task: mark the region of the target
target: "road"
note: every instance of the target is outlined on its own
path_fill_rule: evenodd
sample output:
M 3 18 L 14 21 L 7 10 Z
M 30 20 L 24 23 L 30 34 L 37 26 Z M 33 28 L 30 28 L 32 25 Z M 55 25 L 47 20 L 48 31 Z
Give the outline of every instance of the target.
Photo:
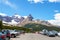
M 49 37 L 44 35 L 32 33 L 24 33 L 26 34 L 22 34 L 18 36 L 15 38 L 11 38 L 11 40 L 60 40 L 60 37 L 56 36 L 57 37 Z

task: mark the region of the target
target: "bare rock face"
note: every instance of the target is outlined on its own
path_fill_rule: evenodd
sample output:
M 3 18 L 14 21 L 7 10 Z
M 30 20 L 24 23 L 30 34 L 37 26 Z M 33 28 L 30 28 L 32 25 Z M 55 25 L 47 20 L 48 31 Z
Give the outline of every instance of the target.
M 33 18 L 30 13 L 27 18 L 26 18 L 21 22 L 17 25 L 21 26 L 32 22 Z
M 25 19 L 24 17 L 17 14 L 14 15 L 10 17 L 11 16 L 4 16 L 0 15 L 0 20 L 3 20 L 1 21 L 6 22 L 6 24 L 10 23 L 9 26 L 12 22 L 10 21 L 14 20 L 14 23 L 17 23 L 13 25 L 20 26 L 24 26 L 25 24 L 32 23 L 43 24 L 44 25 L 51 26 L 53 25 L 48 22 L 48 21 L 37 19 L 39 20 L 32 20 L 34 19 L 32 15 L 30 13 Z
M 32 21 L 33 19 L 33 18 L 31 14 L 29 14 L 27 18 L 28 21 Z
M 48 26 L 52 26 L 53 25 L 48 22 L 49 21 L 41 20 L 33 20 L 33 16 L 32 18 L 31 13 L 28 17 L 18 24 L 19 26 L 23 26 L 29 23 L 33 23 L 40 24 Z

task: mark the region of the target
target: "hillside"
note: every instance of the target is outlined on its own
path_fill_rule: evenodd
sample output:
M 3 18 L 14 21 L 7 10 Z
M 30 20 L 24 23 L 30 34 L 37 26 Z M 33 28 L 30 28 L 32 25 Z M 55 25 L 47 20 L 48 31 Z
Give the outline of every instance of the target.
M 31 32 L 40 31 L 44 29 L 51 30 L 53 30 L 60 31 L 60 28 L 59 28 L 52 26 L 47 26 L 42 24 L 32 23 L 25 24 L 23 27 L 13 26 L 6 26 L 2 25 L 2 21 L 0 21 L 0 27 L 1 31 L 3 29 L 12 29 L 23 30 L 27 32 Z
M 53 30 L 60 31 L 60 28 L 55 27 L 51 26 L 52 27 L 40 24 L 32 23 L 30 23 L 23 26 L 26 28 L 28 28 L 34 31 L 40 31 L 44 29 L 51 30 Z

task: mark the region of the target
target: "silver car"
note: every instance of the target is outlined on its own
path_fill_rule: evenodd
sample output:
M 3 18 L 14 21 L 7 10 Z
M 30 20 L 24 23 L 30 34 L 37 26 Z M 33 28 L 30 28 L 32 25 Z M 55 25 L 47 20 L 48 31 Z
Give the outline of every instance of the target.
M 42 32 L 43 35 L 47 35 L 48 31 L 49 30 L 44 29 L 42 30 L 43 34 Z
M 53 31 L 49 31 L 47 34 L 47 36 L 51 37 L 55 37 L 55 33 Z
M 50 37 L 55 37 L 57 33 L 56 31 L 49 31 L 45 29 L 43 29 L 42 32 L 43 35 L 46 35 Z
M 52 30 L 53 34 L 54 32 L 56 36 L 58 36 L 58 32 L 54 30 Z

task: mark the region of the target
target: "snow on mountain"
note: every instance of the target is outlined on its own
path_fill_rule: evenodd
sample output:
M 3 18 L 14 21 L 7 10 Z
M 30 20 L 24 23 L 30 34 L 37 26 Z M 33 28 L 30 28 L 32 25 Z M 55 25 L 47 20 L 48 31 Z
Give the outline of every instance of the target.
M 11 17 L 15 18 L 19 18 L 20 20 L 21 16 L 17 14 L 16 14 Z
M 15 25 L 20 24 L 18 25 L 27 23 L 31 21 L 32 22 L 34 22 L 33 19 L 32 15 L 30 14 L 27 16 L 21 16 L 17 14 L 16 14 L 12 16 L 11 17 L 6 15 L 7 14 L 0 14 L 0 20 L 4 21 L 2 22 L 4 23 L 12 25 Z M 41 24 L 46 24 L 51 25 L 46 21 L 40 21 Z M 37 22 L 39 22 L 38 20 Z
M 23 21 L 24 19 L 25 18 L 21 16 L 17 14 L 16 14 L 12 16 L 7 16 L 6 14 L 2 13 L 0 13 L 0 20 L 4 21 L 2 22 L 4 23 L 14 25 L 18 24 L 18 23 Z
M 10 22 L 3 21 L 4 24 L 13 25 L 14 25 L 14 26 L 18 24 L 19 23 L 14 20 L 10 20 L 12 21 Z
M 24 17 L 21 16 L 17 14 L 16 14 L 12 16 L 13 20 L 17 22 L 19 22 L 23 21 Z
M 24 16 L 22 17 L 27 18 L 29 16 Z
M 2 22 L 7 24 L 9 22 L 3 21 Z
M 19 23 L 14 20 L 10 20 L 12 21 L 7 23 L 13 25 L 15 25 Z

